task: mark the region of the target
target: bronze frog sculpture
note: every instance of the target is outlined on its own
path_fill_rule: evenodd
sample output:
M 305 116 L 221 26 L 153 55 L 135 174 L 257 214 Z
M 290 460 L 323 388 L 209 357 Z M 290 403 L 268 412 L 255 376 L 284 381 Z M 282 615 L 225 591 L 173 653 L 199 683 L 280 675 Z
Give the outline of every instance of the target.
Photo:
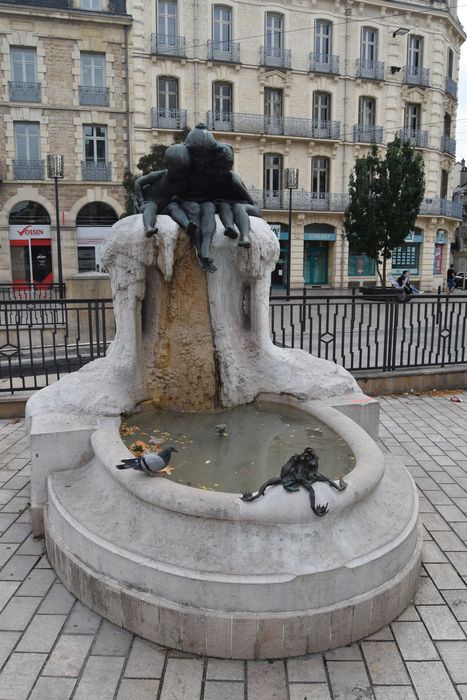
M 300 486 L 302 486 L 309 491 L 311 508 L 317 516 L 323 516 L 329 512 L 328 503 L 321 505 L 316 505 L 313 484 L 319 482 L 326 483 L 333 488 L 339 491 L 344 491 L 348 484 L 341 478 L 336 482 L 323 475 L 318 473 L 318 457 L 311 447 L 306 447 L 302 453 L 293 455 L 281 469 L 280 476 L 271 478 L 261 485 L 257 493 L 254 495 L 250 492 L 244 492 L 241 498 L 243 501 L 250 502 L 255 500 L 265 494 L 266 489 L 270 486 L 282 484 L 283 488 L 291 492 L 298 491 Z

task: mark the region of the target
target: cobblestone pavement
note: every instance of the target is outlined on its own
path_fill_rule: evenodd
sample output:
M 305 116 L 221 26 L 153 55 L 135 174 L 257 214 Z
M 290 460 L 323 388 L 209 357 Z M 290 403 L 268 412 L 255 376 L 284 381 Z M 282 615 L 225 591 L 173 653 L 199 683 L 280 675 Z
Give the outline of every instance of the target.
M 32 540 L 28 511 L 30 467 L 28 442 L 22 421 L 0 421 L 0 660 L 0 700 L 208 700 L 412 700 L 448 700 L 467 697 L 467 396 L 460 392 L 466 403 L 452 403 L 449 395 L 382 398 L 381 437 L 382 445 L 403 460 L 420 488 L 421 514 L 425 527 L 424 567 L 415 600 L 395 622 L 358 644 L 329 652 L 287 661 L 261 662 L 222 661 L 175 653 L 143 641 L 101 619 L 77 601 L 56 578 L 44 554 L 44 542 Z

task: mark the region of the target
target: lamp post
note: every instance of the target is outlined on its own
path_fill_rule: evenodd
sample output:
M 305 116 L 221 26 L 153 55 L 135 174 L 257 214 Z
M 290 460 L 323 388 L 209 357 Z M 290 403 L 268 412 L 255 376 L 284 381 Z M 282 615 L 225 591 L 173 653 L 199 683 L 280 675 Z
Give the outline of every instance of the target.
M 61 243 L 60 218 L 59 209 L 58 184 L 58 180 L 64 178 L 64 159 L 63 155 L 51 154 L 47 156 L 47 171 L 48 177 L 54 179 L 55 187 L 56 230 L 57 246 L 58 277 L 59 285 L 59 296 L 62 300 L 64 296 L 63 273 L 62 266 Z
M 292 225 L 292 191 L 298 188 L 299 169 L 295 168 L 286 168 L 284 171 L 284 188 L 289 190 L 289 219 L 288 242 L 288 250 L 286 272 L 286 295 L 290 296 L 291 256 L 291 245 L 292 237 L 291 233 Z

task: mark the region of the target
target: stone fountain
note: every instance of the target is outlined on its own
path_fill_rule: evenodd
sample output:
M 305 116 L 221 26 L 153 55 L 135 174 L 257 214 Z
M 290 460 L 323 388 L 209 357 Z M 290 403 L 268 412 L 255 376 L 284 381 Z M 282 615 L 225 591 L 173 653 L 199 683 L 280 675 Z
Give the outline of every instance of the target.
M 405 609 L 415 590 L 420 567 L 421 541 L 417 526 L 418 502 L 413 480 L 397 458 L 382 453 L 377 444 L 378 403 L 362 394 L 352 376 L 339 366 L 301 351 L 273 346 L 269 332 L 269 293 L 271 274 L 279 254 L 278 240 L 263 219 L 251 218 L 250 247 L 240 247 L 226 235 L 218 217 L 210 251 L 218 271 L 206 273 L 197 262 L 196 247 L 170 216 L 158 215 L 156 235 L 147 238 L 140 213 L 115 223 L 103 249 L 103 261 L 111 277 L 117 332 L 105 358 L 98 359 L 34 395 L 26 405 L 32 452 L 32 516 L 35 535 L 45 532 L 49 560 L 67 587 L 85 604 L 114 623 L 152 641 L 183 651 L 228 658 L 279 658 L 328 649 L 355 641 L 386 625 Z M 119 436 L 120 415 L 153 406 L 184 411 L 200 411 L 246 404 L 260 400 L 291 406 L 327 424 L 349 447 L 356 461 L 342 493 L 318 483 L 315 488 L 317 502 L 330 504 L 325 518 L 314 515 L 306 491 L 290 493 L 277 486 L 252 504 L 242 501 L 237 493 L 204 491 L 161 478 L 151 479 L 138 472 L 119 472 L 114 466 L 131 455 Z

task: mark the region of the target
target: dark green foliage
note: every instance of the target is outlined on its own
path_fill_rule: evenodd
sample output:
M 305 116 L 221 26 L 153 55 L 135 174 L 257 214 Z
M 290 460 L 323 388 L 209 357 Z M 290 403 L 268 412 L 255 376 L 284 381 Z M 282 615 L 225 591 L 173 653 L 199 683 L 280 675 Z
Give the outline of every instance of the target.
M 414 227 L 424 195 L 425 186 L 423 157 L 407 141 L 403 143 L 396 137 L 393 142 L 389 143 L 384 157 L 378 156 L 377 146 L 373 144 L 370 153 L 365 157 L 357 159 L 349 180 L 349 188 L 350 202 L 344 218 L 344 229 L 351 249 L 361 253 L 365 253 L 376 262 L 382 285 L 386 285 L 386 263 L 395 247 L 402 245 L 406 236 Z M 378 268 L 382 263 L 382 274 Z
M 168 145 L 157 144 L 152 146 L 150 153 L 141 157 L 137 164 L 137 169 L 140 171 L 138 175 L 133 175 L 130 171 L 125 171 L 122 185 L 126 191 L 125 200 L 125 211 L 122 217 L 134 214 L 134 184 L 136 179 L 141 175 L 145 175 L 153 171 L 163 170 L 165 167 L 164 155 Z M 182 131 L 176 134 L 172 143 L 180 143 L 184 141 L 190 130 L 187 126 Z

